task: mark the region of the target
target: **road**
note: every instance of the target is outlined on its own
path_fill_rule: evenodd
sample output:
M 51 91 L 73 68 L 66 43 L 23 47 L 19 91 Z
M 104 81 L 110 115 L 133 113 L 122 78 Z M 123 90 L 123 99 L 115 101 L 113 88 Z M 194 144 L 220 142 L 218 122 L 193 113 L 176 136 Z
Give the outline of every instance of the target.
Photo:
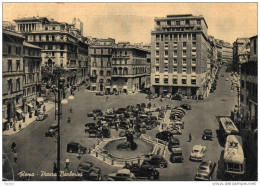
M 152 104 L 156 104 L 156 106 L 164 106 L 168 105 L 174 107 L 186 102 L 191 105 L 192 110 L 187 111 L 183 120 L 185 123 L 185 128 L 182 135 L 178 136 L 180 140 L 184 156 L 184 164 L 177 163 L 173 164 L 169 162 L 168 168 L 163 169 L 159 169 L 160 175 L 160 180 L 165 180 L 172 181 L 193 180 L 200 163 L 189 161 L 189 156 L 192 149 L 193 145 L 198 144 L 206 145 L 207 149 L 205 159 L 212 160 L 222 166 L 223 162 L 218 162 L 224 148 L 219 145 L 215 132 L 218 127 L 216 116 L 229 115 L 231 111 L 234 107 L 236 98 L 235 93 L 230 91 L 231 81 L 224 81 L 227 77 L 231 80 L 230 73 L 226 73 L 223 68 L 221 73 L 226 77 L 219 77 L 218 85 L 216 91 L 210 94 L 209 97 L 203 100 L 194 100 L 186 99 L 182 101 L 165 100 L 161 103 L 159 98 L 151 100 Z M 138 103 L 149 103 L 144 94 L 140 93 L 125 95 L 110 95 L 107 102 L 105 96 L 97 96 L 93 93 L 89 92 L 82 86 L 79 92 L 75 90 L 75 100 L 69 100 L 68 104 L 62 106 L 61 133 L 61 169 L 63 170 L 65 166 L 64 162 L 67 157 L 71 160 L 70 170 L 76 172 L 78 164 L 83 160 L 91 161 L 102 169 L 102 175 L 115 172 L 118 168 L 106 164 L 89 155 L 83 155 L 80 160 L 74 155 L 66 153 L 66 145 L 70 142 L 79 142 L 88 149 L 97 143 L 97 138 L 89 138 L 84 131 L 84 124 L 93 120 L 87 117 L 87 113 L 95 109 L 101 109 L 104 111 L 108 108 L 116 108 L 123 107 L 127 105 L 134 105 Z M 41 171 L 52 172 L 54 163 L 56 159 L 57 145 L 55 138 L 47 137 L 44 135 L 50 125 L 58 122 L 54 120 L 54 109 L 49 112 L 49 116 L 46 120 L 35 122 L 20 132 L 11 136 L 3 136 L 3 153 L 6 153 L 14 169 L 16 176 L 18 172 L 23 171 L 34 173 L 32 180 L 55 180 L 55 177 L 41 176 Z M 201 137 L 204 129 L 212 129 L 214 133 L 213 141 L 203 141 Z M 10 148 L 13 141 L 17 144 L 18 160 L 17 164 L 13 164 L 13 156 Z M 150 131 L 146 134 L 154 137 L 157 132 L 157 128 Z M 118 138 L 118 132 L 113 129 L 111 135 Z M 212 180 L 219 180 L 216 170 Z M 192 135 L 192 142 L 187 142 L 190 131 Z M 67 116 L 71 116 L 71 124 L 67 123 Z M 73 107 L 73 114 L 69 113 L 69 107 Z M 171 154 L 168 152 L 166 158 L 168 162 Z

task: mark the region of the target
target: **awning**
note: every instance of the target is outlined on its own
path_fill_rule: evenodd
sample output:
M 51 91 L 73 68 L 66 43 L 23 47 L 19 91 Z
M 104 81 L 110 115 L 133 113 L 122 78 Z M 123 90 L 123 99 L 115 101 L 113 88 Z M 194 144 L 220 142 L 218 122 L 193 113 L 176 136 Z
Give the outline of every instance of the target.
M 117 89 L 117 85 L 113 85 L 113 89 Z
M 40 97 L 38 98 L 37 99 L 38 102 L 43 102 L 45 100 L 41 97 Z
M 191 79 L 196 79 L 196 76 L 191 76 Z
M 29 107 L 33 108 L 33 105 L 32 104 L 28 104 Z
M 123 89 L 128 89 L 128 87 L 127 86 L 123 86 L 122 90 Z
M 183 76 L 182 79 L 187 79 L 187 77 L 185 76 Z
M 104 88 L 109 88 L 110 90 L 111 86 L 107 86 Z
M 17 109 L 16 112 L 20 114 L 22 114 L 22 110 L 21 109 Z
M 3 124 L 8 122 L 8 119 L 7 121 L 4 117 L 2 120 L 2 122 Z
M 155 78 L 160 78 L 160 75 L 155 75 Z
M 91 85 L 91 87 L 96 87 L 96 85 Z

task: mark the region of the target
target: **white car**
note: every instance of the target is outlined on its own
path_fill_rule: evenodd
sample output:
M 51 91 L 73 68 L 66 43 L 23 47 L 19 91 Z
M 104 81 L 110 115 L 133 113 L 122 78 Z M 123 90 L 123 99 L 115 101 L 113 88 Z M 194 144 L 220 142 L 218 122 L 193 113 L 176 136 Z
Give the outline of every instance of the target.
M 190 160 L 198 161 L 202 161 L 205 155 L 206 150 L 206 146 L 200 145 L 197 145 L 193 146 L 193 147 L 192 151 L 190 155 Z
M 229 81 L 228 77 L 227 79 L 226 77 L 226 81 Z

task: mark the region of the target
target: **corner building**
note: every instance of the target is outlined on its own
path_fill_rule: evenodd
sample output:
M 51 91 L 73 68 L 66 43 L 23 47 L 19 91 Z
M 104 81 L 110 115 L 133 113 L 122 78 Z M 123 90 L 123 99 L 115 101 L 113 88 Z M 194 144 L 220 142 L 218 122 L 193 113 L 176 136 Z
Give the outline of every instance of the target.
M 155 29 L 151 33 L 151 92 L 160 94 L 167 93 L 171 93 L 173 94 L 178 92 L 187 95 L 203 95 L 205 91 L 204 89 L 207 78 L 208 51 L 207 46 L 208 39 L 207 32 L 208 26 L 203 16 L 194 16 L 191 14 L 186 14 L 184 15 L 168 15 L 162 18 L 155 18 Z

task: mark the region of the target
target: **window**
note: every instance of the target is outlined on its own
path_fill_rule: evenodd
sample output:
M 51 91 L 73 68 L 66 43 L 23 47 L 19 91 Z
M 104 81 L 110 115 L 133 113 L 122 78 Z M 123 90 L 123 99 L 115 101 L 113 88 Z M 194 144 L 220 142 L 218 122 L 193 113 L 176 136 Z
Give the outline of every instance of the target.
M 11 94 L 12 92 L 12 79 L 8 80 L 8 90 Z
M 16 55 L 20 55 L 21 53 L 21 48 L 20 47 L 16 47 Z
M 107 76 L 111 76 L 111 71 L 107 71 Z
M 160 25 L 160 21 L 158 21 L 156 23 L 158 27 Z
M 111 67 L 111 63 L 109 61 L 107 64 L 107 67 Z
M 186 56 L 186 50 L 183 50 L 183 56 Z
M 93 67 L 96 67 L 97 65 L 97 63 L 95 62 L 93 62 Z
M 168 84 L 168 78 L 164 78 L 164 84 Z
M 175 42 L 173 44 L 173 48 L 176 49 L 177 49 L 177 44 L 179 43 Z
M 12 50 L 10 49 L 12 48 L 10 44 L 8 47 L 8 54 L 11 54 Z
M 100 71 L 100 76 L 103 76 L 104 74 L 103 70 Z
M 183 34 L 183 39 L 186 40 L 187 40 L 187 34 Z
M 173 78 L 172 82 L 174 83 L 172 84 L 177 84 L 177 80 L 179 80 L 177 78 Z
M 159 55 L 159 51 L 156 51 L 156 55 Z
M 176 25 L 179 26 L 180 26 L 180 21 L 176 21 Z
M 174 56 L 177 56 L 177 52 L 178 51 L 174 50 Z
M 186 67 L 182 67 L 182 72 L 185 73 L 187 72 L 187 68 Z
M 174 64 L 177 64 L 177 58 L 174 58 L 173 61 Z
M 243 97 L 243 93 L 242 95 L 241 93 L 240 98 L 241 103 L 243 103 L 244 98 Z
M 244 88 L 244 80 L 241 80 L 241 88 Z
M 165 39 L 167 42 L 168 38 L 168 34 L 165 35 Z
M 159 64 L 159 59 L 157 57 L 156 62 L 157 63 Z
M 12 60 L 8 60 L 8 72 L 11 72 L 12 70 Z
M 55 56 L 55 52 L 52 52 L 52 56 Z
M 17 60 L 16 63 L 16 71 L 20 71 L 20 60 Z
M 192 85 L 196 85 L 196 78 L 192 79 L 191 78 L 191 83 Z
M 62 53 L 61 51 L 60 56 L 63 57 L 63 52 Z
M 164 72 L 168 72 L 168 66 L 164 66 Z
M 64 50 L 64 45 L 60 45 L 60 50 Z
M 192 63 L 195 64 L 196 64 L 196 58 L 192 58 Z
M 187 79 L 182 79 L 182 84 L 187 84 Z
M 190 20 L 185 20 L 185 24 L 188 25 L 190 25 Z
M 159 78 L 155 78 L 155 83 L 159 83 L 160 79 Z
M 169 50 L 165 51 L 165 56 L 168 56 L 168 51 Z
M 19 77 L 16 81 L 16 91 L 20 91 L 20 79 Z
M 171 25 L 171 21 L 167 21 L 167 25 L 170 26 Z
M 45 30 L 48 30 L 48 27 L 45 27 Z
M 55 40 L 55 36 L 53 35 L 51 37 L 53 42 Z
M 177 67 L 173 67 L 173 72 L 177 72 Z
M 196 47 L 196 42 L 192 42 L 192 47 Z
M 168 48 L 168 42 L 165 42 L 164 45 L 165 48 Z
M 253 47 L 254 47 L 253 51 L 254 49 L 253 53 L 256 54 L 257 50 L 256 49 L 257 46 L 256 39 L 254 39 L 254 42 Z
M 186 58 L 183 58 L 182 60 L 182 64 L 186 64 Z
M 191 34 L 188 34 L 188 40 L 191 40 Z
M 164 58 L 164 63 L 168 63 L 168 58 Z
M 196 34 L 192 34 L 192 40 L 196 40 Z
M 159 43 L 157 41 L 156 46 L 156 48 L 159 48 Z
M 159 41 L 160 37 L 159 35 L 156 35 L 156 41 Z
M 95 77 L 96 74 L 96 70 L 93 70 L 92 73 Z
M 196 67 L 192 67 L 192 73 L 196 73 Z
M 60 59 L 60 66 L 63 67 L 63 59 Z
M 197 25 L 201 25 L 201 20 L 197 20 Z
M 185 42 L 183 42 L 183 48 L 186 48 L 187 47 L 187 43 Z
M 178 39 L 178 35 L 176 34 L 174 34 L 174 40 L 177 40 Z
M 156 67 L 156 72 L 159 72 L 159 67 Z
M 161 41 L 163 41 L 163 33 L 161 36 Z

